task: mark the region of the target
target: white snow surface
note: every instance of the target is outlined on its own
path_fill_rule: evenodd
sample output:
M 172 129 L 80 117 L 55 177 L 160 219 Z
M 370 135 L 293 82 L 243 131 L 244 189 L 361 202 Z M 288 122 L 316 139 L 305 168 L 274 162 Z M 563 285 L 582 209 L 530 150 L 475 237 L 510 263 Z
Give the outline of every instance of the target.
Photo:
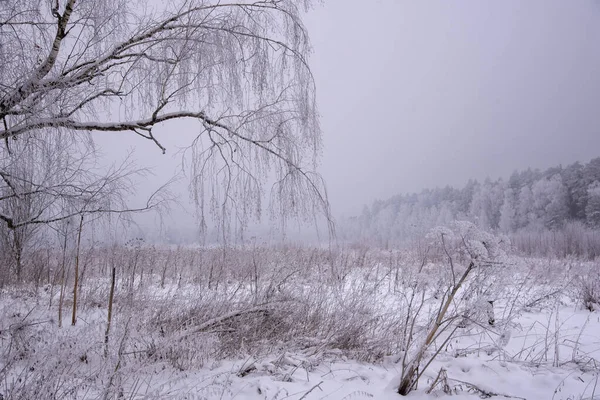
M 157 284 L 159 277 L 146 277 L 146 283 L 119 281 L 109 352 L 104 354 L 104 335 L 106 327 L 106 293 L 97 290 L 108 287 L 107 280 L 89 279 L 82 293 L 77 325 L 70 326 L 70 298 L 66 295 L 62 327 L 58 327 L 56 316 L 58 293 L 47 288 L 5 288 L 0 293 L 0 399 L 118 398 L 131 399 L 278 400 L 300 400 L 401 399 L 396 391 L 400 377 L 402 352 L 392 353 L 366 361 L 353 360 L 353 353 L 368 360 L 368 350 L 353 352 L 305 340 L 293 344 L 276 340 L 258 348 L 246 344 L 244 336 L 237 343 L 237 356 L 224 356 L 213 349 L 216 331 L 228 329 L 226 325 L 216 326 L 212 332 L 189 333 L 209 318 L 202 314 L 196 322 L 193 312 L 203 311 L 207 304 L 216 304 L 217 315 L 233 311 L 218 309 L 225 299 L 253 293 L 251 285 L 242 288 L 233 280 L 216 294 L 191 282 L 170 281 L 162 288 Z M 557 296 L 544 296 L 564 284 L 549 275 L 526 290 L 521 287 L 508 288 L 495 306 L 496 325 L 471 325 L 457 330 L 454 338 L 447 343 L 419 380 L 418 388 L 408 395 L 409 399 L 444 399 L 511 398 L 533 400 L 600 400 L 600 312 L 586 310 L 567 287 Z M 311 285 L 318 284 L 327 305 L 333 314 L 352 311 L 345 304 L 365 306 L 371 302 L 372 308 L 365 311 L 389 318 L 399 310 L 399 294 L 383 278 L 391 275 L 382 268 L 351 271 L 346 277 L 346 284 L 327 293 L 324 283 L 304 279 L 288 280 L 281 290 L 306 302 L 319 291 L 311 293 Z M 163 322 L 187 314 L 185 325 L 163 335 Z M 522 304 L 548 297 L 528 307 Z M 177 352 L 176 362 L 170 359 L 170 351 Z M 127 286 L 137 288 L 128 298 Z M 358 321 L 369 316 L 358 313 Z M 381 336 L 394 342 L 395 336 Z M 439 350 L 434 343 L 430 352 Z M 433 384 L 438 376 L 446 377 Z
M 441 355 L 432 363 L 418 389 L 405 397 L 412 399 L 443 399 L 512 398 L 534 400 L 586 400 L 600 399 L 600 390 L 597 360 L 600 360 L 600 314 L 563 306 L 559 311 L 562 320 L 558 334 L 560 351 L 564 352 L 557 367 L 546 361 L 546 357 L 552 358 L 554 354 L 545 354 L 546 337 L 548 320 L 553 315 L 544 312 L 526 313 L 519 321 L 520 327 L 514 330 L 502 353 L 487 354 L 483 349 L 461 356 Z M 397 400 L 403 398 L 395 392 L 401 371 L 393 356 L 378 364 L 363 363 L 335 356 L 334 352 L 325 359 L 317 363 L 305 355 L 285 353 L 259 359 L 231 360 L 216 362 L 210 368 L 169 377 L 165 375 L 160 376 L 170 389 L 163 394 L 178 393 L 177 398 L 273 400 L 285 399 L 330 400 L 368 399 Z M 429 392 L 430 385 L 442 367 L 446 371 L 451 392 L 447 394 L 437 387 Z M 481 348 L 486 338 L 465 337 L 453 341 L 452 347 L 464 349 L 478 341 Z M 169 379 L 177 380 L 177 384 L 169 385 Z M 488 338 L 490 346 L 498 344 Z M 247 374 L 239 373 L 248 370 Z

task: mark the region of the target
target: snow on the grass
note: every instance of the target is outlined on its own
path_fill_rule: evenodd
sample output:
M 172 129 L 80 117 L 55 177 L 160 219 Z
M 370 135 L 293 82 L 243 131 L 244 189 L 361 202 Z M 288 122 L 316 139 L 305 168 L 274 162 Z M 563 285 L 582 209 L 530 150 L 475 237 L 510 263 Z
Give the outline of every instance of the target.
M 600 399 L 600 386 L 596 387 L 598 383 L 598 365 L 592 364 L 600 359 L 600 315 L 564 306 L 559 309 L 559 332 L 554 331 L 556 310 L 523 314 L 518 320 L 508 341 L 502 349 L 483 346 L 477 351 L 469 352 L 462 351 L 477 340 L 480 345 L 487 340 L 492 343 L 490 331 L 478 337 L 466 336 L 452 341 L 449 351 L 441 354 L 428 368 L 418 390 L 407 396 L 412 399 L 446 398 L 454 400 L 484 398 L 488 395 L 496 395 L 502 398 L 546 399 L 551 400 Z M 203 370 L 179 373 L 176 385 L 162 384 L 162 395 L 177 393 L 177 398 L 272 400 L 281 399 L 315 399 L 344 400 L 369 398 L 386 400 L 399 398 L 395 391 L 400 373 L 400 365 L 390 360 L 378 365 L 368 364 L 342 359 L 332 359 L 313 364 L 310 359 L 300 354 L 285 353 L 256 359 L 252 358 L 234 361 L 220 361 Z M 442 367 L 447 373 L 447 382 L 452 391 L 451 395 L 443 393 L 438 385 L 428 394 L 428 388 Z M 553 365 L 556 338 L 558 338 L 559 359 L 557 367 Z M 451 347 L 462 350 L 454 355 Z
M 385 356 L 378 364 L 354 361 L 342 350 L 319 348 L 318 342 L 311 348 L 288 348 L 286 343 L 273 343 L 271 351 L 257 353 L 251 348 L 246 349 L 253 356 L 237 359 L 219 359 L 211 355 L 211 345 L 201 336 L 188 337 L 174 348 L 190 347 L 185 355 L 196 359 L 179 369 L 162 358 L 150 358 L 149 349 L 163 344 L 159 333 L 136 332 L 135 318 L 142 319 L 141 313 L 163 303 L 172 308 L 160 311 L 177 315 L 193 309 L 188 305 L 200 296 L 216 302 L 244 291 L 251 293 L 252 288 L 234 284 L 215 294 L 185 281 L 182 285 L 167 282 L 164 289 L 150 284 L 135 294 L 146 308 L 132 316 L 129 333 L 124 331 L 125 312 L 129 299 L 122 292 L 116 305 L 116 321 L 111 334 L 111 355 L 103 357 L 106 310 L 95 304 L 105 298 L 107 294 L 84 290 L 82 299 L 87 299 L 87 305 L 79 310 L 79 323 L 74 327 L 70 326 L 70 307 L 65 306 L 63 328 L 58 328 L 56 321 L 56 299 L 49 310 L 49 292 L 25 293 L 5 289 L 0 294 L 0 370 L 10 363 L 5 355 L 12 354 L 11 371 L 0 385 L 0 392 L 6 400 L 11 398 L 6 386 L 33 373 L 47 374 L 61 370 L 55 385 L 89 387 L 85 399 L 102 398 L 103 389 L 108 387 L 117 363 L 118 338 L 129 335 L 132 345 L 126 349 L 120 368 L 119 382 L 127 399 L 302 400 L 400 399 L 396 391 L 401 371 L 400 354 Z M 408 395 L 408 399 L 474 399 L 492 396 L 533 400 L 600 400 L 599 372 L 600 368 L 600 313 L 587 311 L 576 301 L 565 296 L 549 296 L 548 300 L 536 301 L 555 290 L 556 283 L 538 285 L 525 292 L 519 289 L 518 279 L 514 277 L 515 287 L 506 289 L 495 304 L 496 325 L 492 326 L 473 325 L 460 328 L 420 378 L 418 389 Z M 389 282 L 379 277 L 386 272 L 376 267 L 365 275 L 356 270 L 348 274 L 343 286 L 321 286 L 330 305 L 343 303 L 345 296 L 360 295 L 374 303 L 370 310 L 383 318 L 401 311 L 397 293 Z M 298 280 L 290 284 L 290 293 L 310 292 L 311 283 Z M 446 378 L 431 388 L 442 369 Z M 94 281 L 95 287 L 107 287 L 109 283 Z M 75 360 L 70 364 L 58 363 L 62 360 Z M 526 307 L 534 299 L 535 306 Z M 443 393 L 444 385 L 451 393 Z
M 395 392 L 400 372 L 398 364 L 373 365 L 347 360 L 328 361 L 315 365 L 306 364 L 302 356 L 286 354 L 282 356 L 255 360 L 221 361 L 204 370 L 189 372 L 182 372 L 171 378 L 177 384 L 169 385 L 169 379 L 154 376 L 155 386 L 160 386 L 159 397 L 177 394 L 175 398 L 197 398 L 211 400 L 223 400 L 244 399 L 253 400 L 300 399 L 313 400 L 322 399 L 337 400 L 366 399 L 397 400 L 401 397 Z M 592 398 L 598 378 L 597 372 L 584 372 L 577 365 L 568 363 L 559 367 L 485 359 L 471 355 L 457 358 L 445 356 L 432 363 L 419 389 L 406 397 L 417 400 L 421 399 L 446 398 L 455 400 L 485 398 L 485 393 L 498 395 L 502 398 L 522 398 L 530 400 L 563 400 L 600 398 L 600 385 Z M 441 367 L 447 371 L 449 385 L 454 392 L 450 395 L 436 389 L 426 394 L 429 385 Z M 598 339 L 592 332 L 600 332 L 600 325 L 597 321 L 594 327 L 590 327 L 590 338 Z M 282 369 L 281 357 L 288 358 Z
M 561 326 L 559 347 L 565 354 L 557 368 L 543 361 L 537 363 L 521 354 L 522 349 L 546 337 L 546 332 L 535 331 L 541 322 L 549 316 L 542 313 L 526 314 L 519 321 L 521 328 L 516 330 L 502 357 L 496 352 L 488 356 L 484 351 L 462 357 L 440 356 L 429 368 L 417 391 L 410 394 L 408 398 L 419 399 L 445 398 L 459 400 L 485 397 L 484 393 L 493 394 L 506 398 L 522 398 L 530 400 L 600 399 L 597 365 L 595 371 L 577 363 L 577 358 L 570 360 L 573 350 L 573 340 L 580 339 L 576 354 L 585 354 L 587 358 L 600 359 L 600 316 L 566 307 L 560 310 L 565 319 Z M 291 367 L 285 372 L 271 373 L 258 362 L 258 367 L 243 377 L 237 374 L 244 366 L 244 361 L 234 362 L 224 362 L 215 370 L 199 375 L 220 377 L 228 376 L 228 390 L 214 394 L 210 399 L 319 399 L 342 400 L 369 398 L 386 400 L 399 398 L 395 391 L 400 372 L 398 364 L 370 365 L 347 360 L 322 363 L 311 368 Z M 428 394 L 428 383 L 432 382 L 441 367 L 447 371 L 449 385 L 453 390 L 453 394 L 449 395 L 436 388 Z M 200 393 L 208 393 L 219 386 L 207 385 L 195 389 Z M 456 347 L 463 345 L 459 340 Z

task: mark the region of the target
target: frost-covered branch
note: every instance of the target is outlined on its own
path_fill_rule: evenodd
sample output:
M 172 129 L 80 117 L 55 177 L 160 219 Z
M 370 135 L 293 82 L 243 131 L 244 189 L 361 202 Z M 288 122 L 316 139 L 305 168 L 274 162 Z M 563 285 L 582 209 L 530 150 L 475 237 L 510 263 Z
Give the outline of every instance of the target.
M 284 218 L 324 214 L 331 223 L 325 187 L 321 178 L 313 172 L 321 147 L 321 134 L 316 103 L 314 80 L 307 59 L 311 51 L 307 33 L 300 14 L 311 6 L 311 0 L 221 2 L 205 0 L 182 0 L 152 9 L 141 9 L 124 0 L 111 0 L 99 3 L 91 0 L 66 0 L 53 3 L 9 0 L 0 5 L 0 73 L 0 139 L 17 138 L 47 130 L 59 134 L 71 132 L 130 132 L 154 143 L 163 153 L 167 150 L 160 140 L 169 121 L 192 118 L 203 128 L 190 148 L 191 190 L 203 220 L 206 207 L 217 220 L 237 219 L 242 227 L 263 211 L 264 184 L 274 175 L 277 183 L 271 189 L 270 210 Z

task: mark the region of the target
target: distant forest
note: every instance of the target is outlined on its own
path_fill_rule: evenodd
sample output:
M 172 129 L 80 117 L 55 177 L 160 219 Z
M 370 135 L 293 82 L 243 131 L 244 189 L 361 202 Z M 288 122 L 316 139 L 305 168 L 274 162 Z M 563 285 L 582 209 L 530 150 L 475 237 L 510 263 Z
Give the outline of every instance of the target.
M 361 214 L 343 222 L 341 232 L 345 239 L 351 241 L 358 240 L 385 247 L 406 243 L 422 236 L 435 226 L 446 225 L 455 220 L 470 220 L 483 229 L 509 236 L 521 250 L 530 253 L 553 252 L 557 255 L 577 254 L 595 257 L 600 255 L 600 238 L 597 231 L 600 226 L 600 158 L 595 158 L 586 164 L 576 163 L 564 167 L 560 166 L 542 171 L 535 169 L 514 172 L 508 180 L 500 179 L 494 181 L 487 179 L 482 183 L 471 179 L 464 187 L 459 189 L 448 186 L 442 188 L 428 189 L 416 194 L 398 195 L 386 200 L 377 200 L 370 206 L 365 206 Z

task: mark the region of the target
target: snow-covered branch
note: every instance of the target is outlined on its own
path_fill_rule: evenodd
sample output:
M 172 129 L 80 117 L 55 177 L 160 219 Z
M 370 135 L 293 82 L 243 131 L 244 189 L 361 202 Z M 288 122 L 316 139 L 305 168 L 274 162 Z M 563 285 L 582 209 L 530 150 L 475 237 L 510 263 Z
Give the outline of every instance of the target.
M 244 227 L 250 218 L 261 216 L 266 177 L 277 176 L 271 191 L 270 210 L 284 217 L 324 213 L 331 222 L 323 180 L 313 171 L 321 146 L 321 134 L 316 103 L 314 82 L 307 59 L 311 51 L 307 33 L 301 19 L 301 10 L 311 7 L 311 1 L 257 1 L 223 2 L 204 0 L 182 0 L 152 9 L 140 9 L 123 0 L 111 0 L 100 3 L 89 0 L 65 0 L 50 4 L 33 1 L 7 0 L 6 10 L 0 6 L 0 131 L 0 139 L 5 140 L 44 132 L 130 132 L 155 143 L 163 153 L 167 150 L 161 141 L 161 125 L 173 120 L 194 119 L 203 128 L 191 147 L 191 190 L 203 217 L 207 200 L 213 219 L 223 221 L 235 217 Z M 226 190 L 216 189 L 215 183 Z

